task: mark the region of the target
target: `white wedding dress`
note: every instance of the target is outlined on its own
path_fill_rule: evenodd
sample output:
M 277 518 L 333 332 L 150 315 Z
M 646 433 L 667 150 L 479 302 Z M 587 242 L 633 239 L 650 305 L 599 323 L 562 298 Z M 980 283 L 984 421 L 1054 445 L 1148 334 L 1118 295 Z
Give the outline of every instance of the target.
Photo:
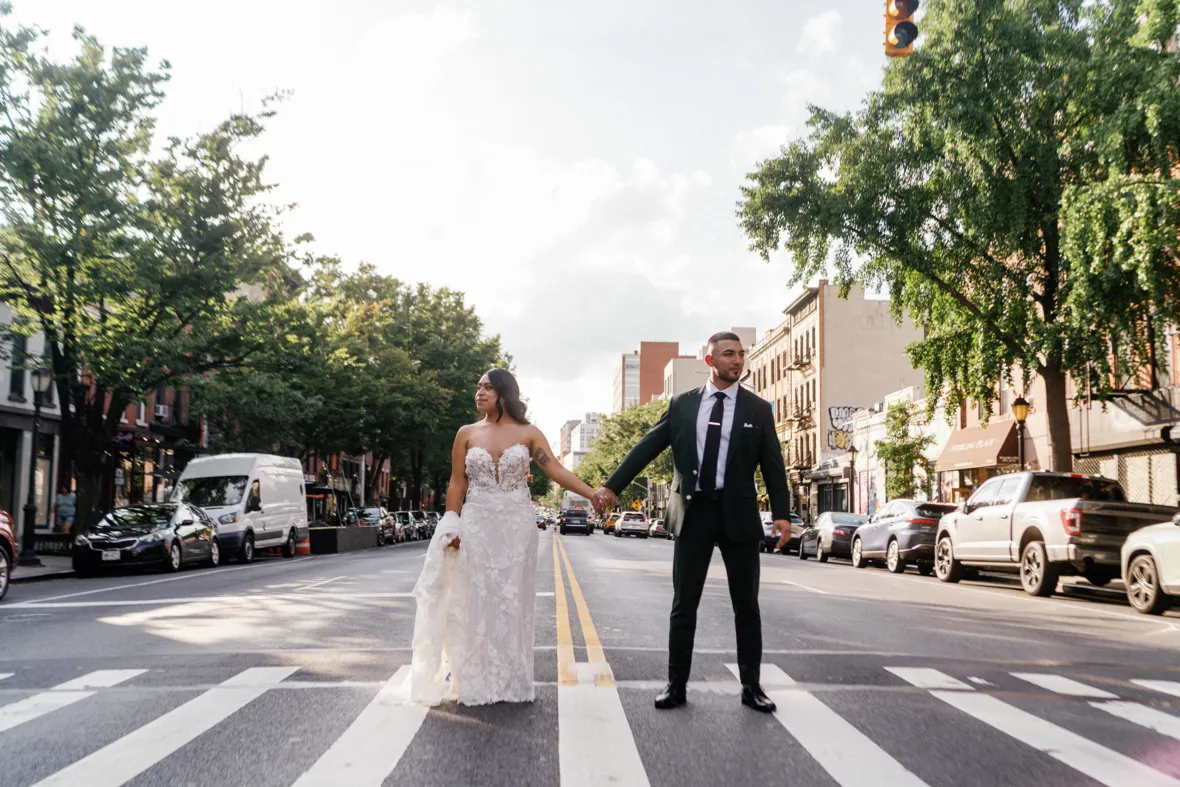
M 465 705 L 531 701 L 535 699 L 534 663 L 535 576 L 539 538 L 527 483 L 530 459 L 527 445 L 519 444 L 506 449 L 498 462 L 482 447 L 470 447 L 465 458 L 468 489 L 461 516 L 446 514 L 432 538 L 414 594 L 418 604 L 415 622 L 410 690 L 412 700 L 434 706 L 449 698 Z M 458 551 L 445 548 L 456 534 L 462 542 Z

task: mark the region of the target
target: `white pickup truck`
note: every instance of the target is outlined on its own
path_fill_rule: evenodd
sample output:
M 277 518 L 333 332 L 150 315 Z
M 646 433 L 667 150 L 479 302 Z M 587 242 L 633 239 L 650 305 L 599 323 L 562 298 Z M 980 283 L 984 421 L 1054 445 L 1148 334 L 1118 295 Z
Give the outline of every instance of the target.
M 1141 527 L 1169 519 L 1176 511 L 1169 507 L 1126 502 L 1124 491 L 1117 481 L 1093 476 L 1038 472 L 1025 472 L 993 477 L 981 485 L 959 510 L 941 518 L 935 544 L 935 574 L 944 582 L 959 582 L 966 567 L 1006 570 L 1018 569 L 1024 589 L 1034 596 L 1052 595 L 1062 574 L 1080 574 L 1097 587 L 1121 576 L 1120 549 L 1129 534 Z

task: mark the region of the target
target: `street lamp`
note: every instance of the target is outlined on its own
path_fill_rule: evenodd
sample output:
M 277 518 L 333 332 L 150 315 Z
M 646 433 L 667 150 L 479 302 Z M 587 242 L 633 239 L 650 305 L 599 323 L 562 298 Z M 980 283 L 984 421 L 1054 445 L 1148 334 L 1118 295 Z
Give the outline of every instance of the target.
M 31 371 L 34 411 L 31 435 L 31 443 L 30 460 L 26 502 L 23 509 L 24 517 L 23 542 L 19 565 L 33 567 L 43 565 L 35 553 L 36 486 L 35 487 L 40 437 L 40 413 L 43 397 L 52 384 L 52 373 L 46 368 L 37 368 Z
M 850 455 L 850 498 L 848 510 L 851 513 L 858 513 L 855 494 L 856 470 L 856 457 L 858 452 L 854 443 L 851 443 L 848 451 Z
M 1025 424 L 1029 411 L 1030 407 L 1027 401 L 1021 396 L 1015 399 L 1012 404 L 1012 412 L 1017 425 L 1018 437 L 1018 459 L 1021 471 L 1025 471 L 1025 457 L 1024 436 Z

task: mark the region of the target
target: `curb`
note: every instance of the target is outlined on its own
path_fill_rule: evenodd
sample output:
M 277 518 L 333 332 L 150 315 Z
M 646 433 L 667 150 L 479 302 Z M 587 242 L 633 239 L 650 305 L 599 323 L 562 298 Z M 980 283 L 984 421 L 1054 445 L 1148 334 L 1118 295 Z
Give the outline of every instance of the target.
M 10 584 L 21 584 L 38 582 L 73 577 L 75 573 L 72 569 L 66 570 L 45 573 L 32 576 L 19 576 L 14 573 L 9 580 Z

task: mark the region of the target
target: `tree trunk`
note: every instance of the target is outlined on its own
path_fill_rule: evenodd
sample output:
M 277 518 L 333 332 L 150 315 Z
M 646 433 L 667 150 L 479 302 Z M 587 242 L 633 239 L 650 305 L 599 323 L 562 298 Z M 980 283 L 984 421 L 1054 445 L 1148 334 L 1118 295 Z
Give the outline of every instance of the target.
M 410 496 L 413 510 L 418 510 L 421 506 L 421 490 L 423 475 L 423 450 L 419 447 L 414 447 L 412 454 L 412 488 L 410 491 Z
M 1047 469 L 1056 472 L 1071 472 L 1073 468 L 1072 445 L 1066 375 L 1056 361 L 1047 364 L 1040 369 L 1040 375 L 1045 385 L 1046 398 L 1045 407 L 1047 419 L 1050 450 Z

